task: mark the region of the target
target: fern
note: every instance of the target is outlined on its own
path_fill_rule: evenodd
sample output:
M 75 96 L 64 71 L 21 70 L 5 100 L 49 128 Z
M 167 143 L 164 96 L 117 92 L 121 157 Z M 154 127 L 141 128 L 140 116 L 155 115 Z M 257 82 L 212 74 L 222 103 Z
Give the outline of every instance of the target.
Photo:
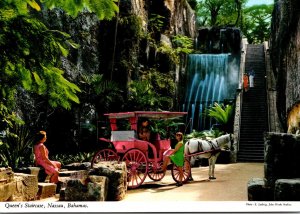
M 221 105 L 217 103 L 214 103 L 214 106 L 207 110 L 207 114 L 208 116 L 213 118 L 220 124 L 227 124 L 229 122 L 233 115 L 233 107 L 232 105 L 228 105 L 224 106 L 223 104 Z
M 22 165 L 23 164 L 31 164 L 33 161 L 32 151 L 33 139 L 31 134 L 28 128 L 23 125 L 14 124 L 10 132 L 8 129 L 5 131 L 5 135 L 1 136 L 0 139 L 3 143 L 0 146 L 0 156 L 2 160 L 2 164 L 4 164 L 13 168 L 14 169 Z

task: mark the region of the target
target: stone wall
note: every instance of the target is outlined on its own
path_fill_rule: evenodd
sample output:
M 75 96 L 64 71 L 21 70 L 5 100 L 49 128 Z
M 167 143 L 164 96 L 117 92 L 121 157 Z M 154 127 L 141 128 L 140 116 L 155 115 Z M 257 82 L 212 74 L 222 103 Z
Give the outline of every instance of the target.
M 268 117 L 269 131 L 272 132 L 282 132 L 284 131 L 281 123 L 280 122 L 278 115 L 276 103 L 277 101 L 277 94 L 275 77 L 273 72 L 271 68 L 270 61 L 269 44 L 268 42 L 264 42 L 265 59 L 266 71 L 266 77 L 267 75 L 266 82 L 267 90 L 268 110 Z
M 298 0 L 276 0 L 275 2 L 272 20 L 272 27 L 270 47 L 270 54 L 272 63 L 272 67 L 276 81 L 277 97 L 277 103 L 278 115 L 286 131 L 286 119 L 289 109 L 300 100 L 300 12 L 299 14 L 300 5 Z
M 300 155 L 299 157 L 300 149 L 300 136 L 290 134 L 280 133 L 274 133 L 270 132 L 265 134 L 265 150 L 264 173 L 264 178 L 255 178 L 251 179 L 248 183 L 248 200 L 259 201 L 295 201 L 300 200 Z

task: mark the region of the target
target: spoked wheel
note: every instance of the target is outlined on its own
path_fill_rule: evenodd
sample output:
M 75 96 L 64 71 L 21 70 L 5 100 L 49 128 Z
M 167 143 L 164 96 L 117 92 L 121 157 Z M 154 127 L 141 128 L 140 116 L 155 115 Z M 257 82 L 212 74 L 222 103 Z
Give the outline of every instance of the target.
M 128 150 L 124 155 L 122 161 L 125 161 L 127 169 L 127 187 L 130 189 L 136 188 L 140 186 L 144 181 L 147 175 L 148 169 L 148 161 L 146 156 L 141 150 L 133 148 L 133 149 Z
M 165 176 L 165 172 L 157 173 L 155 171 L 153 168 L 154 168 L 153 164 L 156 164 L 154 163 L 150 165 L 149 164 L 149 169 L 148 174 L 149 178 L 153 180 L 154 181 L 159 181 Z M 163 162 L 159 162 L 161 163 L 157 163 L 158 164 L 158 168 L 155 170 L 157 171 L 161 169 L 163 164 Z
M 190 176 L 191 172 L 190 162 L 186 159 L 185 158 L 183 169 L 183 174 L 182 183 L 186 183 L 188 180 Z M 172 176 L 174 180 L 174 181 L 179 182 L 180 182 L 179 178 L 180 174 L 178 168 L 174 163 L 173 166 L 173 167 L 171 171 Z
M 93 168 L 97 163 L 105 161 L 119 161 L 119 157 L 116 152 L 111 149 L 104 149 L 100 150 L 96 153 L 95 154 L 92 159 L 91 164 L 91 168 Z

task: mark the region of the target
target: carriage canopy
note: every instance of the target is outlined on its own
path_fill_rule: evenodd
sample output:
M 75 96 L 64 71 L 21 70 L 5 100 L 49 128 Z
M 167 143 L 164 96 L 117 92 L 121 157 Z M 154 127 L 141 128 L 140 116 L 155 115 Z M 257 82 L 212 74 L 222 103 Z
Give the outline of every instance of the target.
M 158 119 L 156 120 L 163 119 L 171 119 L 181 117 L 187 114 L 187 112 L 174 112 L 164 111 L 160 112 L 154 111 L 135 111 L 131 112 L 127 112 L 113 113 L 104 114 L 106 117 L 107 115 L 110 121 L 110 125 L 112 130 L 113 131 L 117 130 L 116 121 L 118 119 L 129 119 L 131 126 L 131 130 L 137 130 L 137 124 L 138 118 L 143 117 L 151 119 Z

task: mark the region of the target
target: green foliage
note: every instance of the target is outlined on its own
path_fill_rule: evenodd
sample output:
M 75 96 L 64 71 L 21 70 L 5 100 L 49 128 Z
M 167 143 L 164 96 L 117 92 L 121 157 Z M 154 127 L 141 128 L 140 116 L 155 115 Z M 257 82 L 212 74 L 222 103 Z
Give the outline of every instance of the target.
M 173 106 L 173 101 L 172 97 L 174 96 L 175 90 L 175 85 L 171 75 L 167 74 L 163 74 L 153 69 L 149 70 L 150 71 L 142 73 L 141 81 L 131 81 L 129 84 L 129 92 L 128 99 L 129 105 L 131 109 L 150 110 L 171 109 Z
M 38 1 L 32 0 L 2 0 L 0 3 L 0 17 L 2 16 L 8 18 L 14 18 L 19 15 L 28 15 L 31 7 L 37 11 L 41 11 L 41 6 L 43 6 L 47 9 L 60 8 L 72 17 L 76 17 L 80 12 L 86 9 L 90 12 L 94 12 L 100 20 L 105 19 L 112 19 L 119 10 L 116 4 L 117 0 L 82 0 L 78 1 L 70 0 L 42 0 Z
M 192 39 L 186 36 L 180 34 L 175 36 L 172 39 L 172 43 L 174 47 L 170 46 L 169 44 L 165 42 L 161 42 L 161 43 L 157 49 L 158 52 L 163 53 L 169 56 L 173 63 L 178 64 L 179 64 L 180 60 L 180 56 L 183 54 L 189 54 L 193 52 L 193 43 Z
M 80 77 L 80 84 L 83 90 L 83 96 L 81 99 L 85 102 L 88 102 L 93 104 L 99 107 L 100 105 L 102 109 L 106 112 L 110 109 L 111 105 L 117 100 L 120 102 L 123 102 L 122 91 L 118 85 L 113 81 L 111 81 L 105 80 L 102 74 L 82 74 Z M 88 98 L 85 101 L 83 97 Z
M 68 0 L 40 0 L 46 7 L 50 9 L 55 8 L 60 8 L 67 12 L 70 16 L 75 17 L 82 11 L 86 9 L 90 12 L 94 12 L 98 17 L 100 20 L 105 19 L 112 19 L 119 10 L 117 5 L 116 4 L 117 0 L 82 0 L 78 1 Z
M 224 106 L 223 104 L 214 103 L 214 107 L 213 105 L 210 109 L 209 108 L 206 112 L 208 116 L 213 118 L 220 124 L 225 124 L 229 123 L 233 116 L 233 110 L 234 110 L 233 106 L 228 104 L 229 105 Z
M 14 124 L 24 125 L 23 124 L 24 122 L 13 112 L 9 111 L 9 110 L 1 101 L 0 103 L 0 119 L 1 117 L 0 126 L 0 130 L 4 130 L 8 128 L 12 128 Z M 1 142 L 1 137 L 0 140 Z
M 131 109 L 150 110 L 155 110 L 160 99 L 155 93 L 150 84 L 149 81 L 143 80 L 141 81 L 133 81 L 129 82 L 129 86 L 128 105 L 129 105 Z
M 197 14 L 200 18 L 202 16 L 211 17 L 207 20 L 210 20 L 208 24 L 211 26 L 217 26 L 218 24 L 218 17 L 222 9 L 227 7 L 231 4 L 233 4 L 233 1 L 221 0 L 199 0 L 198 3 L 198 9 Z M 203 20 L 202 21 L 203 23 Z
M 126 35 L 131 35 L 134 37 L 131 39 L 141 39 L 144 35 L 144 33 L 142 27 L 142 18 L 136 15 L 128 15 L 130 16 L 120 17 L 119 20 L 119 26 L 120 26 L 124 27 L 121 29 L 123 34 L 126 32 Z
M 148 28 L 150 33 L 159 32 L 162 30 L 164 23 L 165 17 L 162 16 L 157 14 L 150 14 L 150 17 L 148 23 Z
M 30 18 L 23 16 L 6 21 L 0 20 L 0 25 L 2 25 L 4 30 L 0 32 L 1 43 L 0 41 L 0 52 L 1 56 L 0 63 L 1 92 L 0 97 L 6 101 L 6 104 L 13 104 L 15 97 L 11 95 L 16 93 L 21 88 L 27 91 L 36 93 L 40 95 L 47 95 L 49 103 L 52 107 L 62 106 L 67 109 L 71 109 L 71 102 L 80 103 L 76 93 L 81 91 L 77 86 L 63 77 L 63 71 L 59 68 L 60 64 L 60 56 L 68 56 L 68 46 L 73 43 L 70 39 L 69 35 L 65 33 L 57 31 L 50 31 L 43 23 L 36 19 Z
M 150 129 L 152 133 L 157 133 L 160 135 L 161 139 L 166 139 L 168 138 L 175 139 L 175 133 L 180 129 L 178 128 L 184 126 L 184 123 L 181 121 L 184 119 L 180 118 L 174 118 L 172 119 L 167 119 L 157 120 L 153 120 L 152 125 L 150 125 Z
M 18 138 L 18 134 L 13 132 L 13 124 L 20 124 L 22 120 L 17 117 L 16 101 L 17 95 L 25 92 L 42 97 L 47 100 L 49 105 L 54 108 L 60 106 L 66 109 L 70 109 L 73 102 L 79 103 L 79 99 L 77 95 L 80 91 L 79 87 L 67 80 L 61 67 L 61 58 L 68 56 L 69 48 L 79 48 L 79 46 L 73 42 L 68 34 L 60 31 L 50 29 L 39 20 L 34 18 L 35 14 L 40 11 L 42 6 L 46 9 L 60 8 L 74 17 L 78 15 L 79 12 L 84 11 L 94 12 L 100 20 L 105 19 L 112 19 L 118 11 L 118 6 L 114 3 L 118 0 L 84 0 L 80 1 L 66 0 L 0 0 L 0 7 L 0 78 L 0 130 L 6 132 L 5 140 L 1 141 L 1 147 L 9 149 L 12 148 L 9 143 Z M 10 164 L 16 165 L 13 160 L 9 160 L 7 154 L 6 161 Z
M 244 23 L 240 22 L 242 15 L 242 11 L 246 4 L 247 0 L 229 0 L 231 1 L 223 0 L 199 0 L 197 6 L 196 10 L 197 18 L 197 22 L 199 26 L 219 26 L 234 25 L 238 25 L 235 27 L 241 27 Z
M 206 139 L 213 139 L 218 137 L 224 134 L 224 132 L 219 130 L 204 130 L 199 132 L 195 130 L 193 130 L 193 132 L 187 135 L 186 136 L 187 139 L 195 138 Z
M 26 126 L 22 125 L 18 125 L 14 124 L 12 128 L 2 132 L 0 136 L 0 141 L 2 144 L 0 143 L 0 165 L 13 167 L 11 168 L 14 169 L 21 166 L 25 164 L 33 164 L 33 152 L 32 148 L 33 144 L 33 139 L 31 134 L 29 130 Z
M 181 53 L 190 54 L 193 50 L 193 40 L 190 38 L 186 36 L 178 34 L 179 35 L 175 35 L 172 39 L 172 41 L 176 48 L 176 52 Z
M 239 27 L 247 38 L 249 43 L 261 43 L 269 39 L 271 20 L 271 16 L 273 8 L 273 5 L 255 5 L 247 8 L 246 6 L 247 0 L 233 0 L 229 1 L 223 0 L 199 0 L 197 6 L 196 12 L 197 16 L 197 22 L 199 26 L 227 26 L 227 25 Z
M 265 41 L 269 40 L 271 25 L 271 20 L 273 8 L 273 5 L 255 5 L 244 10 L 244 21 L 243 32 L 247 38 L 249 43 L 261 43 Z
M 95 153 L 89 152 L 80 152 L 76 154 L 58 154 L 51 156 L 51 159 L 58 161 L 62 163 L 62 165 L 66 165 L 68 164 L 75 163 L 90 162 L 94 154 Z

